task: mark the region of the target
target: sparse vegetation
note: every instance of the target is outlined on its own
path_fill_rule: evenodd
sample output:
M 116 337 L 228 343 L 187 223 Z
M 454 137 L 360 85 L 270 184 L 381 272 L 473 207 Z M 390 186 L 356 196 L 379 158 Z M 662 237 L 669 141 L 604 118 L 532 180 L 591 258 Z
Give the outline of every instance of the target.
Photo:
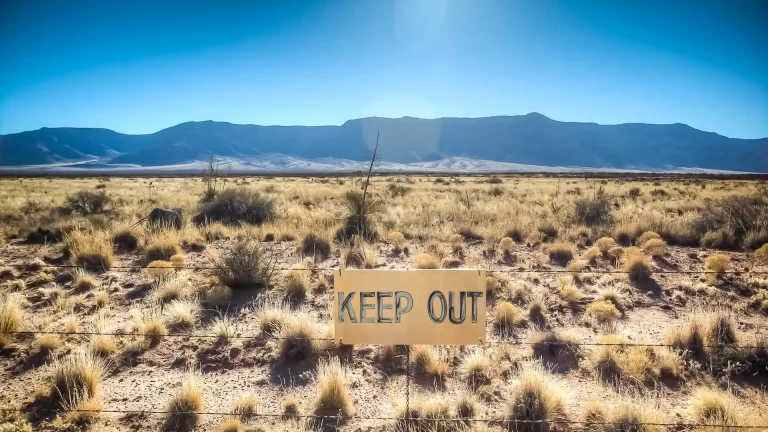
M 401 399 L 406 379 L 406 347 L 398 345 L 353 347 L 338 342 L 329 321 L 335 299 L 332 271 L 338 268 L 456 268 L 490 270 L 485 280 L 489 339 L 511 342 L 472 347 L 414 346 L 411 351 L 411 412 L 395 402 L 395 424 L 350 417 L 338 419 L 343 429 L 389 428 L 419 431 L 486 431 L 508 426 L 476 420 L 503 415 L 533 418 L 543 415 L 542 404 L 502 408 L 523 393 L 545 401 L 537 391 L 522 392 L 522 373 L 531 361 L 548 372 L 541 388 L 559 394 L 557 383 L 567 383 L 561 399 L 575 420 L 594 421 L 574 429 L 603 431 L 654 430 L 640 422 L 725 424 L 724 431 L 734 424 L 765 424 L 758 416 L 764 402 L 759 386 L 765 376 L 768 354 L 759 330 L 768 315 L 768 280 L 758 273 L 768 265 L 767 229 L 737 214 L 762 209 L 753 202 L 766 188 L 749 179 L 731 180 L 655 175 L 601 180 L 509 175 L 496 197 L 485 176 L 471 177 L 398 175 L 372 176 L 367 195 L 378 200 L 373 209 L 347 208 L 346 191 L 361 191 L 366 177 L 326 178 L 318 177 L 220 176 L 214 194 L 199 203 L 207 185 L 198 178 L 0 179 L 0 368 L 10 385 L 3 389 L 6 400 L 29 401 L 35 389 L 23 383 L 46 382 L 54 363 L 79 352 L 110 365 L 104 391 L 66 401 L 48 387 L 35 406 L 94 408 L 93 412 L 61 413 L 49 418 L 30 415 L 30 430 L 158 428 L 156 417 L 101 415 L 118 401 L 142 397 L 139 407 L 159 407 L 180 388 L 176 374 L 189 367 L 201 367 L 198 388 L 212 391 L 205 410 L 234 412 L 225 419 L 202 417 L 195 430 L 307 430 L 334 427 L 345 389 L 350 412 L 387 416 L 386 398 Z M 231 189 L 258 192 L 261 200 L 272 202 L 272 216 L 260 223 L 220 222 L 174 226 L 135 223 L 156 208 L 182 209 L 184 215 L 197 215 L 219 194 Z M 112 203 L 103 212 L 90 214 L 67 207 L 66 194 L 76 190 L 102 191 L 96 184 L 107 184 Z M 329 361 L 344 369 L 345 386 L 321 386 L 318 373 Z M 510 423 L 509 430 L 552 430 L 572 427 L 560 424 Z M 23 331 L 89 331 L 95 335 L 14 334 Z M 298 421 L 296 416 L 319 411 L 332 416 L 320 422 Z M 721 204 L 735 196 L 750 197 L 747 210 Z M 363 235 L 334 236 L 364 219 Z M 241 387 L 224 388 L 246 369 L 253 370 Z M 57 269 L 50 266 L 78 264 L 79 258 L 86 269 Z M 673 348 L 636 346 L 632 343 L 671 344 Z M 173 418 L 196 418 L 194 407 Z M 613 340 L 611 347 L 576 345 Z M 202 337 L 163 337 L 169 333 L 206 335 Z M 264 423 L 253 414 L 261 410 L 270 416 Z M 407 185 L 403 195 L 389 185 Z M 370 408 L 373 395 L 382 408 Z M 602 186 L 616 195 L 598 194 Z M 584 398 L 604 398 L 593 405 Z M 102 404 L 98 393 L 110 395 Z

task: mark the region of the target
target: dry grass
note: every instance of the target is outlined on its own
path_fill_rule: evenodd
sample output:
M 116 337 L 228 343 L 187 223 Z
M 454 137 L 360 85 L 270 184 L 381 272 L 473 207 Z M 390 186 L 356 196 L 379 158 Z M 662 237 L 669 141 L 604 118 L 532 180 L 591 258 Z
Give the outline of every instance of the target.
M 723 273 L 727 270 L 730 263 L 730 256 L 725 254 L 715 254 L 710 256 L 705 259 L 705 269 L 719 274 Z
M 311 317 L 303 313 L 295 313 L 288 316 L 281 325 L 279 334 L 281 339 L 280 352 L 280 357 L 286 361 L 290 362 L 306 360 L 312 357 L 318 350 L 313 339 L 317 337 L 317 332 L 316 325 Z
M 113 245 L 112 240 L 105 231 L 98 230 L 90 231 L 77 230 L 71 232 L 65 236 L 65 242 L 73 263 L 86 269 L 92 271 L 104 271 L 109 269 L 114 263 Z
M 739 428 L 726 427 L 744 423 L 740 420 L 739 409 L 734 397 L 730 393 L 720 390 L 715 390 L 704 387 L 696 389 L 692 392 L 689 407 L 692 422 L 708 425 L 725 425 L 725 427 L 718 427 L 717 430 L 729 432 L 739 430 Z
M 145 259 L 146 264 L 155 261 L 171 261 L 171 257 L 181 254 L 181 250 L 178 244 L 177 238 L 169 235 L 163 235 L 167 232 L 163 232 L 163 233 L 150 238 L 150 241 L 144 251 Z
M 440 268 L 440 258 L 430 253 L 419 253 L 413 257 L 413 263 L 415 268 L 420 269 L 436 269 Z
M 224 308 L 229 305 L 233 291 L 228 287 L 219 283 L 217 279 L 215 279 L 200 293 L 202 297 L 201 300 L 204 305 L 209 308 Z
M 599 300 L 589 304 L 586 309 L 586 314 L 594 319 L 599 324 L 609 324 L 622 317 L 621 313 L 611 301 Z
M 132 324 L 136 333 L 144 335 L 143 339 L 152 344 L 157 343 L 164 336 L 168 334 L 167 327 L 160 308 L 156 307 L 151 307 L 146 309 L 140 310 L 136 309 L 132 310 Z
M 266 249 L 259 240 L 251 236 L 246 236 L 235 240 L 221 256 L 215 255 L 211 258 L 218 269 L 215 273 L 223 284 L 235 289 L 254 287 L 265 287 L 269 285 L 272 279 L 274 257 L 271 251 Z
M 159 279 L 155 284 L 152 295 L 156 302 L 163 304 L 176 300 L 186 299 L 191 293 L 191 285 L 186 276 L 181 273 L 177 273 L 173 272 Z M 153 271 L 158 269 L 149 269 Z
M 217 337 L 219 341 L 227 341 L 235 335 L 236 331 L 236 324 L 234 320 L 228 316 L 224 315 L 214 320 L 211 326 L 211 330 L 213 334 Z
M 148 276 L 156 281 L 169 277 L 173 274 L 175 270 L 173 264 L 169 261 L 156 260 L 148 263 L 145 271 Z
M 652 274 L 651 264 L 648 258 L 640 252 L 630 251 L 631 248 L 624 250 L 622 259 L 624 263 L 623 267 L 623 271 L 627 272 L 630 279 L 634 281 L 640 281 L 648 279 Z
M 704 345 L 706 345 L 706 327 L 702 322 L 701 318 L 693 314 L 689 319 L 687 326 L 683 328 L 674 330 L 668 333 L 665 337 L 665 342 L 670 345 L 676 350 L 699 356 L 705 352 Z
M 548 255 L 551 261 L 556 264 L 566 266 L 573 258 L 573 247 L 568 243 L 559 241 L 552 244 L 548 247 Z
M 509 237 L 503 237 L 499 242 L 499 248 L 502 252 L 506 254 L 511 253 L 511 252 L 515 246 L 515 243 L 513 239 Z
M 620 397 L 619 403 L 611 406 L 607 409 L 601 404 L 593 402 L 587 405 L 584 416 L 588 430 L 607 432 L 659 432 L 663 430 L 655 424 L 661 422 L 662 418 L 657 409 L 641 397 L 632 398 L 628 396 Z
M 768 243 L 765 243 L 759 248 L 754 251 L 754 256 L 759 260 L 763 262 L 768 262 Z
M 685 328 L 676 345 L 680 350 L 616 348 L 614 355 L 621 386 L 659 392 L 663 402 L 674 401 L 668 417 L 675 423 L 680 413 L 680 395 L 689 390 L 660 383 L 662 376 L 678 377 L 673 382 L 715 383 L 731 370 L 747 380 L 761 376 L 759 351 L 733 357 L 732 365 L 709 360 L 732 357 L 708 348 L 700 360 L 690 355 L 696 340 L 753 343 L 751 331 L 761 322 L 760 307 L 768 308 L 768 298 L 760 295 L 768 285 L 741 275 L 722 277 L 717 287 L 706 287 L 699 275 L 657 275 L 662 297 L 647 294 L 654 284 L 617 285 L 624 277 L 586 273 L 620 268 L 636 255 L 651 268 L 699 271 L 698 258 L 720 251 L 700 252 L 694 248 L 703 237 L 706 244 L 733 247 L 731 268 L 761 270 L 764 263 L 758 251 L 754 258 L 743 253 L 741 248 L 758 240 L 761 234 L 752 226 L 748 235 L 725 225 L 693 230 L 708 200 L 757 192 L 755 181 L 713 181 L 690 178 L 652 180 L 628 178 L 607 181 L 606 190 L 615 191 L 606 221 L 586 229 L 583 221 L 574 219 L 576 202 L 591 195 L 590 188 L 603 180 L 560 179 L 504 177 L 504 194 L 490 200 L 484 178 L 452 178 L 441 183 L 414 176 L 396 177 L 392 183 L 413 183 L 407 195 L 389 199 L 385 177 L 374 177 L 374 193 L 385 205 L 379 214 L 368 216 L 369 227 L 388 238 L 360 245 L 381 253 L 377 260 L 367 260 L 362 252 L 359 266 L 414 267 L 418 252 L 431 254 L 432 268 L 439 267 L 442 260 L 460 258 L 463 266 L 542 272 L 500 277 L 496 274 L 486 280 L 492 328 L 500 316 L 516 317 L 556 336 L 573 327 L 580 341 L 592 340 L 591 333 L 607 330 L 578 319 L 584 297 L 609 303 L 628 317 L 617 331 L 654 344 L 653 335 L 675 327 L 680 311 L 721 300 L 738 312 L 715 325 L 702 318 L 698 335 Z M 140 261 L 153 243 L 169 242 L 190 251 L 184 266 L 209 265 L 208 256 L 226 256 L 239 239 L 272 237 L 273 242 L 261 244 L 266 262 L 272 249 L 283 266 L 305 255 L 319 260 L 326 255 L 323 243 L 347 215 L 341 204 L 345 190 L 360 187 L 349 178 L 230 178 L 239 188 L 263 191 L 274 203 L 274 219 L 259 227 L 188 226 L 180 231 L 135 229 L 124 246 L 117 233 L 156 206 L 184 208 L 186 215 L 197 213 L 200 179 L 163 179 L 148 201 L 145 179 L 111 179 L 107 188 L 122 204 L 107 216 L 61 218 L 50 210 L 62 204 L 63 190 L 93 189 L 96 179 L 42 179 L 0 180 L 0 219 L 7 234 L 6 263 L 30 262 L 34 256 L 55 263 L 61 246 L 54 244 L 28 246 L 22 243 L 29 229 L 40 227 L 71 233 L 109 232 L 123 265 Z M 260 337 L 245 345 L 234 363 L 256 361 L 288 384 L 304 367 L 337 354 L 323 345 L 304 344 L 306 336 L 324 336 L 333 292 L 331 280 L 321 272 L 313 273 L 307 287 L 322 286 L 301 302 L 305 325 L 290 325 L 292 310 L 239 309 L 244 303 L 283 300 L 282 278 L 251 291 L 232 293 L 222 282 L 211 280 L 210 273 L 175 269 L 182 262 L 177 257 L 166 272 L 187 277 L 191 286 L 179 296 L 162 297 L 166 306 L 176 300 L 200 302 L 205 308 L 238 309 L 231 316 L 247 335 L 261 329 Z M 32 270 L 7 271 L 0 278 L 20 280 L 19 285 L 1 284 L 3 294 L 15 289 L 29 300 L 30 328 L 61 330 L 70 322 L 88 330 L 97 304 L 109 297 L 110 326 L 118 332 L 164 334 L 176 322 L 157 310 L 136 323 L 126 324 L 125 310 L 155 307 L 155 291 L 145 292 L 146 276 L 119 272 L 96 276 L 102 287 L 78 297 L 75 284 L 52 272 L 40 273 L 40 259 Z M 433 396 L 445 401 L 425 404 L 424 416 L 496 417 L 501 400 L 510 400 L 509 390 L 515 383 L 515 364 L 529 356 L 527 347 L 500 353 L 491 345 L 484 350 L 491 366 L 472 349 L 434 347 L 414 388 L 432 391 L 432 377 L 446 377 L 445 387 Z M 355 378 L 347 383 L 353 397 L 377 391 L 385 381 L 397 389 L 404 378 L 402 355 L 396 355 L 395 377 L 383 378 L 359 367 L 373 358 L 369 348 L 358 347 L 352 352 Z M 535 346 L 536 351 L 552 351 L 547 358 L 532 356 L 565 376 L 584 378 L 592 369 L 565 372 L 566 364 L 574 369 L 586 363 L 569 361 L 574 347 L 564 340 L 559 346 Z M 173 361 L 180 339 L 162 339 L 163 345 L 123 363 L 123 356 L 111 355 L 121 368 L 132 368 L 135 362 Z M 549 273 L 551 242 L 570 241 L 572 257 L 565 268 L 574 272 L 561 281 Z M 208 334 L 230 335 L 230 326 L 209 313 L 192 323 Z M 38 343 L 27 337 L 15 338 L 8 363 L 34 352 Z M 467 382 L 486 380 L 482 375 L 493 376 L 493 383 L 471 390 L 484 401 L 458 400 Z M 614 390 L 586 380 L 573 400 L 574 409 L 583 408 L 582 395 Z M 335 267 L 351 244 L 329 243 L 327 266 Z M 282 342 L 269 341 L 269 335 L 282 335 L 287 326 L 293 330 L 295 344 L 283 349 Z M 66 338 L 66 345 L 52 353 L 56 357 L 81 344 L 88 348 L 87 337 Z M 19 212 L 27 196 L 46 205 L 43 211 Z M 227 348 L 202 340 L 193 342 L 202 348 L 220 348 L 222 359 L 228 355 Z M 239 419 L 239 429 L 273 428 Z M 194 251 L 191 241 L 208 242 L 204 256 Z M 753 410 L 752 389 L 744 385 L 744 402 Z M 672 290 L 689 282 L 699 294 Z M 353 419 L 348 428 L 379 427 Z M 504 313 L 503 300 L 515 305 L 514 313 Z M 127 353 L 131 338 L 116 338 Z M 308 361 L 293 364 L 284 351 Z M 51 290 L 53 277 L 67 291 Z M 533 316 L 547 315 L 545 322 L 526 315 L 529 306 Z M 311 400 L 301 400 L 302 409 L 313 409 Z M 640 192 L 629 199 L 625 191 L 636 187 Z M 177 356 L 191 362 L 195 355 L 187 352 Z M 605 402 L 607 419 L 616 404 Z M 589 367 L 595 349 L 585 350 Z M 653 244 L 668 241 L 665 253 Z M 484 236 L 485 244 L 463 235 Z M 615 235 L 627 248 L 621 248 L 609 235 Z M 652 333 L 636 328 L 651 323 Z M 477 425 L 461 424 L 461 430 L 476 429 Z M 750 295 L 756 303 L 742 310 Z M 664 310 L 650 309 L 661 300 Z M 569 192 L 554 197 L 561 186 Z M 243 286 L 255 286 L 250 277 Z M 665 259 L 649 260 L 662 253 Z M 519 341 L 528 337 L 520 330 Z M 640 275 L 651 275 L 641 267 Z M 247 263 L 236 268 L 253 268 Z
M 85 350 L 78 350 L 62 358 L 54 360 L 51 365 L 51 373 L 49 383 L 49 395 L 61 404 L 68 404 L 76 406 L 89 399 L 96 397 L 99 390 L 101 379 L 105 371 L 105 363 L 97 357 Z
M 75 273 L 75 279 L 73 285 L 76 291 L 81 292 L 86 291 L 90 291 L 98 287 L 99 284 L 97 279 L 91 274 L 86 271 L 81 269 L 77 269 Z
M 508 419 L 513 421 L 518 420 L 536 421 L 549 420 L 563 420 L 565 416 L 565 399 L 562 393 L 557 388 L 543 368 L 537 363 L 529 363 L 522 367 L 508 398 Z M 516 423 L 513 430 L 524 432 L 548 430 L 544 424 L 534 423 Z
M 100 309 L 105 307 L 109 304 L 110 298 L 108 293 L 104 291 L 100 291 L 95 294 L 94 299 L 94 304 Z
M 38 351 L 46 353 L 57 350 L 63 346 L 63 342 L 60 335 L 56 334 L 40 334 L 35 336 L 35 345 Z
M 258 415 L 258 407 L 259 401 L 257 395 L 252 392 L 247 392 L 237 397 L 232 404 L 232 412 L 238 419 L 246 422 L 254 418 L 257 413 Z
M 350 414 L 352 410 L 352 402 L 347 383 L 347 378 L 348 372 L 346 367 L 341 365 L 338 359 L 332 359 L 330 360 L 321 362 L 318 367 L 317 382 L 317 395 L 315 403 L 315 413 L 319 415 L 341 415 L 345 416 Z
M 14 340 L 15 336 L 12 332 L 17 332 L 22 330 L 24 317 L 20 299 L 17 295 L 7 295 L 0 298 L 0 347 L 4 347 L 8 345 Z
M 199 304 L 199 302 L 195 299 L 187 301 L 185 300 L 175 300 L 166 305 L 164 309 L 164 313 L 167 323 L 175 327 L 190 328 L 194 327 L 199 319 L 201 311 Z
M 609 237 L 601 237 L 596 241 L 594 245 L 599 251 L 602 256 L 607 257 L 609 250 L 614 248 L 618 246 L 614 239 Z
M 297 270 L 295 269 L 290 271 L 285 275 L 282 288 L 286 296 L 300 299 L 305 297 L 310 282 L 309 279 L 309 270 Z
M 299 404 L 297 400 L 293 397 L 289 397 L 284 398 L 282 405 L 282 409 L 283 417 L 289 419 L 293 418 L 297 418 L 300 414 Z
M 170 261 L 174 269 L 178 270 L 186 268 L 186 264 L 185 257 L 183 254 L 177 254 L 170 257 Z
M 488 298 L 493 298 L 498 296 L 502 288 L 502 284 L 499 279 L 493 276 L 486 276 L 486 294 Z
M 642 247 L 650 256 L 654 257 L 658 257 L 663 256 L 667 248 L 667 244 L 662 239 L 658 238 L 652 238 L 643 243 L 642 242 Z
M 558 295 L 565 301 L 571 305 L 575 305 L 582 299 L 584 295 L 580 289 L 568 278 L 562 278 L 558 280 Z
M 164 429 L 169 431 L 192 430 L 197 424 L 199 415 L 197 413 L 202 412 L 204 407 L 203 400 L 203 391 L 199 384 L 197 375 L 193 373 L 187 373 L 182 379 L 179 388 L 176 389 L 167 402 L 166 409 L 169 413 L 166 418 Z
M 431 346 L 421 345 L 416 345 L 411 348 L 411 361 L 413 369 L 415 375 L 425 377 L 431 378 L 439 382 L 443 380 L 447 375 L 449 371 L 449 366 L 440 356 L 437 350 Z
M 267 303 L 258 308 L 256 313 L 258 324 L 261 334 L 266 335 L 272 335 L 276 334 L 282 330 L 284 324 L 289 318 L 292 313 L 289 307 L 283 303 Z
M 458 371 L 461 377 L 468 383 L 471 388 L 475 388 L 481 385 L 485 385 L 490 383 L 492 378 L 492 373 L 493 367 L 491 357 L 485 350 L 474 348 L 463 355 L 460 362 Z
M 103 333 L 108 333 L 106 321 L 105 317 L 101 314 L 94 318 L 91 330 L 92 334 L 90 341 L 90 350 L 93 355 L 100 357 L 106 357 L 117 351 L 117 344 L 114 336 Z
M 527 320 L 523 311 L 511 303 L 503 301 L 497 304 L 494 311 L 494 326 L 502 335 L 509 336 L 515 329 L 527 326 Z

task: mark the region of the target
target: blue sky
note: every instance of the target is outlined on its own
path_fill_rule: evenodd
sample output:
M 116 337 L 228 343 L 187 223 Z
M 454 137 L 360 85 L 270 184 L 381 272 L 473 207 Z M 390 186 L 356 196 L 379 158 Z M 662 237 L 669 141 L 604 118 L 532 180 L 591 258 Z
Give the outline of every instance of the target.
M 476 1 L 401 0 L 321 1 L 114 1 L 0 0 L 0 134 L 45 127 L 103 127 L 126 133 L 150 133 L 185 121 L 210 119 L 235 123 L 325 125 L 367 116 L 472 117 L 540 112 L 557 120 L 612 124 L 629 122 L 680 123 L 732 137 L 749 138 L 768 137 L 768 4 L 761 0 L 615 1 L 482 0 Z

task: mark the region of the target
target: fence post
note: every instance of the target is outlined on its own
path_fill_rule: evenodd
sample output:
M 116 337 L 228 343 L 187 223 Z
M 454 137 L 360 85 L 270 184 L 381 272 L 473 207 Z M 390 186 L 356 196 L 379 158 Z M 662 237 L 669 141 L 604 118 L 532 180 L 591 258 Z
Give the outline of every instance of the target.
M 411 345 L 406 345 L 407 354 L 406 373 L 406 430 L 410 431 L 411 422 L 410 399 L 411 370 Z

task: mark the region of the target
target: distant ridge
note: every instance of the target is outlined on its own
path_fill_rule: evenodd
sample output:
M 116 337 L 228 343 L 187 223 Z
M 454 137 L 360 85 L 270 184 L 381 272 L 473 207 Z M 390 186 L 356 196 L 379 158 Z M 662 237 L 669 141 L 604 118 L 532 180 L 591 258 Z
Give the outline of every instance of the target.
M 681 167 L 697 169 L 767 173 L 768 169 L 768 139 L 736 139 L 698 130 L 683 124 L 656 125 L 635 123 L 615 125 L 555 121 L 537 112 L 525 115 L 476 118 L 449 118 L 425 119 L 406 117 L 396 119 L 375 117 L 350 120 L 339 126 L 258 126 L 209 121 L 183 123 L 148 135 L 127 135 L 104 129 L 76 128 L 51 128 L 0 136 L 0 166 L 33 166 L 89 161 L 94 162 L 80 166 L 104 169 L 125 165 L 145 167 L 167 167 L 205 160 L 212 154 L 237 161 L 251 161 L 277 154 L 309 161 L 326 158 L 348 161 L 363 161 L 369 158 L 377 130 L 381 131 L 381 160 L 395 164 L 430 167 L 440 160 L 463 160 L 466 168 L 485 166 L 492 162 L 547 167 L 576 167 L 588 169 L 674 170 Z M 483 162 L 473 164 L 470 159 Z

